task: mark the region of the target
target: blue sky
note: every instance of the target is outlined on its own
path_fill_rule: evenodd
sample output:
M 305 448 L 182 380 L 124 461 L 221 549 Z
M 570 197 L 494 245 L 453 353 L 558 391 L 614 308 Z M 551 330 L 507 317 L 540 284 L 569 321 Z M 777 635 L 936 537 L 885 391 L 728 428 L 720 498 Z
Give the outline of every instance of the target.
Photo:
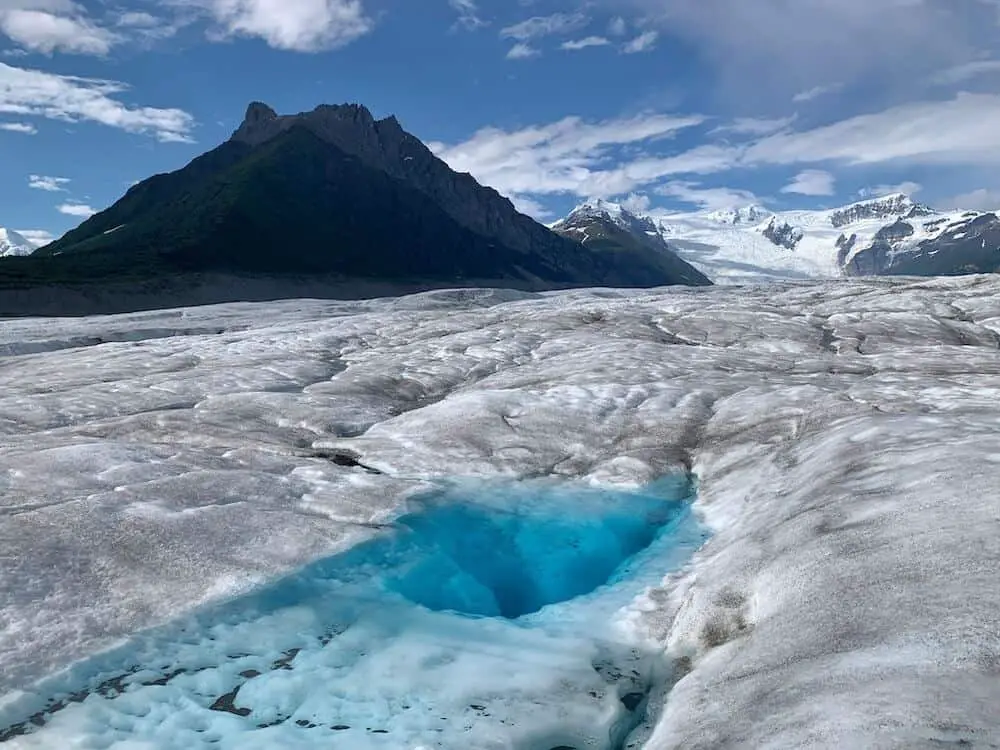
M 118 198 L 134 180 L 177 168 L 226 139 L 238 125 L 249 100 L 263 100 L 283 114 L 311 109 L 319 103 L 362 102 L 378 116 L 393 115 L 457 169 L 471 172 L 541 219 L 555 218 L 588 197 L 627 198 L 631 205 L 659 211 L 695 210 L 758 201 L 774 209 L 830 206 L 899 188 L 940 206 L 1000 209 L 1000 60 L 992 55 L 1000 38 L 1000 0 L 582 0 L 85 0 L 0 0 L 0 224 L 39 238 L 60 234 Z

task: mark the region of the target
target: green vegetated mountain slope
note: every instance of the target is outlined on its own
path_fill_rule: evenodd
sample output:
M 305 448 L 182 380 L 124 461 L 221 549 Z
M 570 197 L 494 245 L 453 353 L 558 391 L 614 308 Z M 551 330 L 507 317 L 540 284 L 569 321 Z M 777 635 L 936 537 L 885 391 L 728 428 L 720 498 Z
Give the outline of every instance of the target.
M 634 215 L 615 204 L 598 201 L 578 206 L 569 216 L 553 225 L 553 230 L 561 236 L 579 243 L 589 250 L 603 255 L 634 259 L 656 267 L 679 283 L 695 286 L 711 285 L 711 281 L 701 272 L 679 257 L 670 247 L 650 220 Z
M 180 270 L 314 273 L 333 272 L 351 276 L 395 278 L 529 278 L 533 276 L 555 280 L 572 280 L 570 274 L 529 255 L 521 255 L 455 223 L 426 195 L 323 142 L 305 128 L 292 128 L 258 148 L 231 142 L 209 155 L 217 168 L 205 175 L 202 164 L 137 185 L 123 200 L 39 252 L 44 255 L 110 252 L 127 259 L 131 253 L 156 256 L 159 265 Z
M 426 284 L 486 283 L 533 288 L 600 285 L 617 286 L 655 286 L 696 281 L 670 259 L 633 247 L 589 247 L 560 236 L 516 211 L 508 200 L 466 175 L 454 172 L 392 118 L 377 121 L 359 105 L 325 106 L 301 115 L 279 116 L 264 105 L 254 103 L 233 138 L 174 173 L 155 176 L 132 187 L 121 200 L 38 252 L 20 267 L 29 275 L 37 272 L 53 278 L 141 278 L 158 274 L 202 272 L 249 274 L 330 274 L 340 278 Z

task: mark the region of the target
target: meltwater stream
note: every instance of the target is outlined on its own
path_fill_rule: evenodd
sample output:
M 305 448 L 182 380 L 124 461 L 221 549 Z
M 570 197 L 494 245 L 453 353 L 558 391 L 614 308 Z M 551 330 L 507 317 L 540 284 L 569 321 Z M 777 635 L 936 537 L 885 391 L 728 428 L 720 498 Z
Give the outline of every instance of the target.
M 684 563 L 706 538 L 690 509 L 690 481 L 671 477 L 637 492 L 591 488 L 563 482 L 455 483 L 414 500 L 392 528 L 342 554 L 318 562 L 257 591 L 130 640 L 124 646 L 81 663 L 0 707 L 0 743 L 7 747 L 148 750 L 341 748 L 345 750 L 619 750 L 643 718 L 648 694 L 664 679 L 662 663 L 631 636 L 616 614 L 647 587 Z

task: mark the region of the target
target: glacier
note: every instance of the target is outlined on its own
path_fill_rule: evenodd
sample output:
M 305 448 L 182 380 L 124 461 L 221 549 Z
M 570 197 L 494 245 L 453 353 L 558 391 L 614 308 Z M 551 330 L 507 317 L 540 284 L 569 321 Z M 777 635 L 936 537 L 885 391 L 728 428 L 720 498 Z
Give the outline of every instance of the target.
M 583 290 L 533 294 L 495 290 L 452 290 L 377 301 L 235 304 L 94 318 L 7 320 L 0 326 L 0 737 L 11 747 L 991 747 L 1000 743 L 1000 282 L 994 277 L 787 282 L 725 289 Z M 505 539 L 561 528 L 585 550 L 597 537 L 557 524 L 579 502 L 580 516 L 604 541 L 585 559 L 586 586 L 558 587 L 532 600 L 463 585 L 470 558 L 452 524 L 478 525 L 489 541 L 477 545 L 495 561 Z M 391 559 L 427 562 L 352 578 L 386 537 L 407 529 L 416 546 L 391 547 Z M 529 533 L 514 533 L 498 513 L 516 507 Z M 358 649 L 376 634 L 386 651 L 361 662 Z M 633 504 L 651 525 L 599 509 Z M 352 722 L 328 726 L 332 703 Z M 48 706 L 44 721 L 11 730 Z M 680 478 L 695 477 L 693 503 Z

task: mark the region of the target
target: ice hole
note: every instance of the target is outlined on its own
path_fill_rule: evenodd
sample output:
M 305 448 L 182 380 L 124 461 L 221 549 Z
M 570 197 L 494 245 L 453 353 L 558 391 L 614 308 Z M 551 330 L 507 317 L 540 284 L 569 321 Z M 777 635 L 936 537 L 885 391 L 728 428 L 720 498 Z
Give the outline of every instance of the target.
M 403 553 L 399 573 L 390 575 L 387 586 L 413 602 L 433 610 L 514 619 L 588 593 L 609 582 L 620 566 L 652 543 L 661 529 L 685 508 L 680 500 L 649 494 L 512 485 L 501 490 L 479 491 L 476 498 L 463 498 L 463 491 L 455 488 L 423 501 L 419 510 L 398 520 L 397 552 Z

